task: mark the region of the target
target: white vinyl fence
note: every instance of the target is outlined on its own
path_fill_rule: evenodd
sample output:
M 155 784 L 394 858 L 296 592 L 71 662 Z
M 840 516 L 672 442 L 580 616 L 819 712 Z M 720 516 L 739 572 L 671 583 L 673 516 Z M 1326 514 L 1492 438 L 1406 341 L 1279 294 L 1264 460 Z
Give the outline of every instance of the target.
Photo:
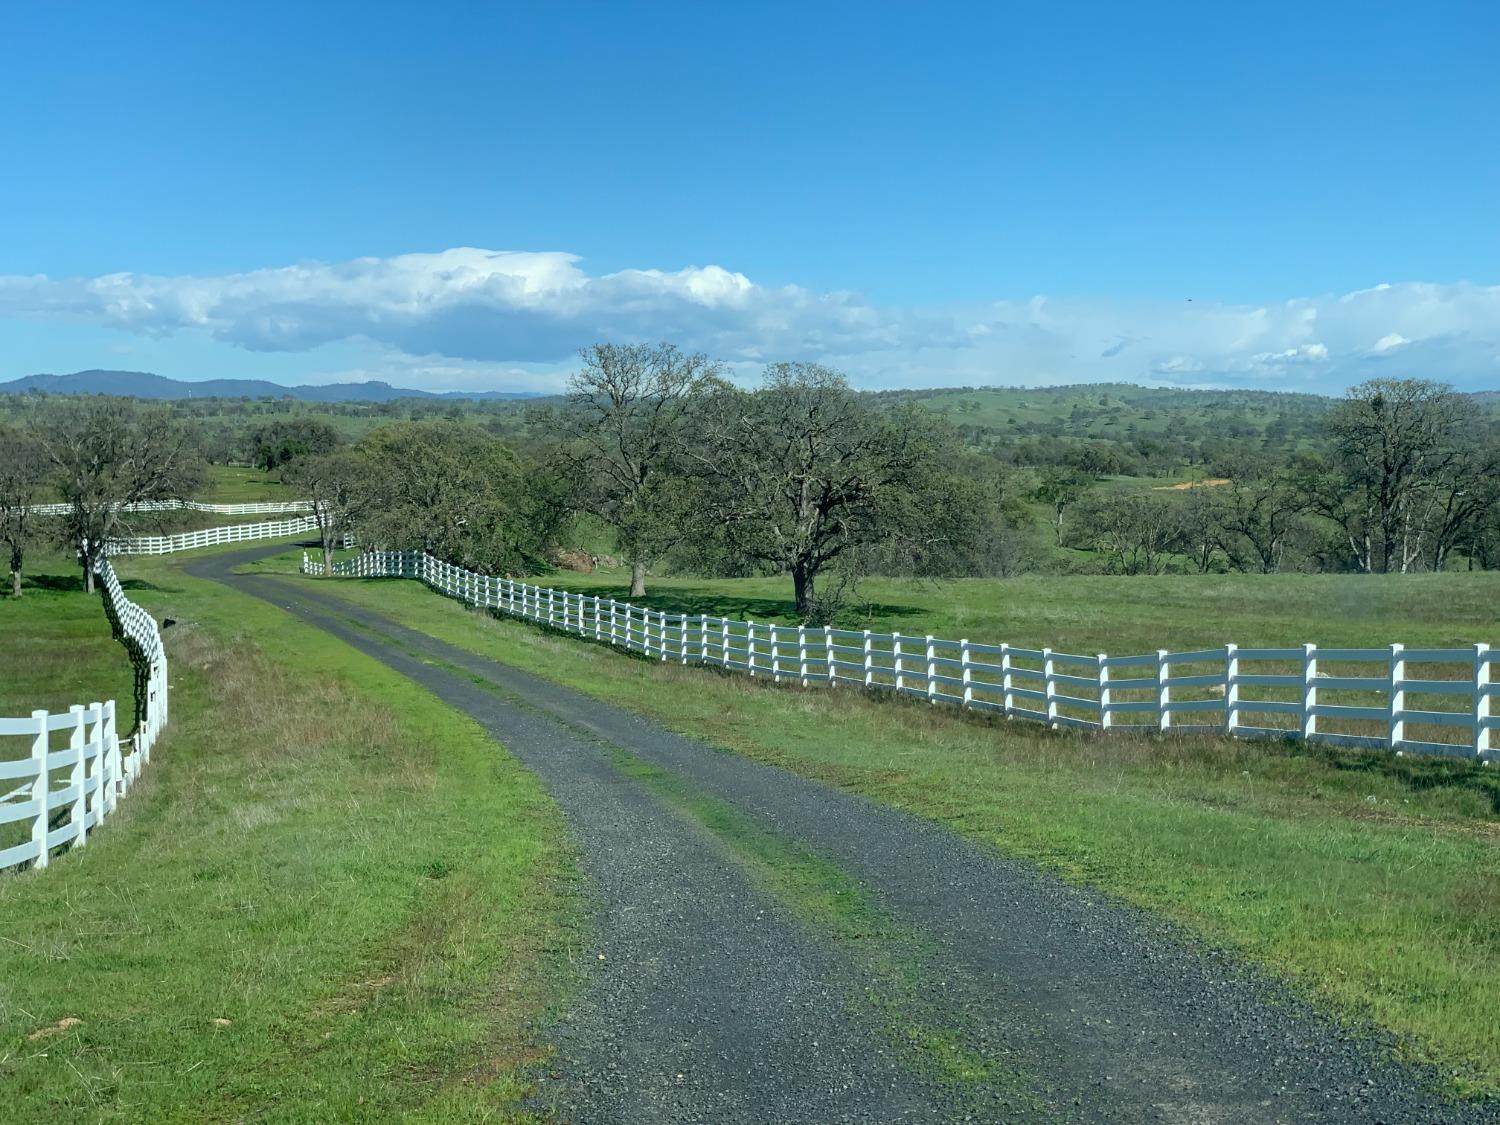
M 35 868 L 47 867 L 52 849 L 65 845 L 79 848 L 115 808 L 143 768 L 168 716 L 167 664 L 156 623 L 146 611 L 125 596 L 112 566 L 106 560 L 96 574 L 105 592 L 108 617 L 135 664 L 139 724 L 123 751 L 117 730 L 115 701 L 72 706 L 66 713 L 33 712 L 29 718 L 0 718 L 0 791 L 0 822 L 0 871 L 28 863 Z
M 826 627 L 784 626 L 700 615 L 674 614 L 603 598 L 474 574 L 423 553 L 374 551 L 334 565 L 335 575 L 414 578 L 458 599 L 666 661 L 714 665 L 806 686 L 847 684 L 1072 728 L 1109 731 L 1213 732 L 1242 737 L 1299 738 L 1338 745 L 1450 756 L 1489 763 L 1500 760 L 1497 743 L 1500 650 L 1483 643 L 1460 649 L 1350 648 L 1242 648 L 1233 644 L 1189 652 L 1158 652 L 1136 656 L 1078 655 L 1011 645 Z M 304 554 L 303 572 L 320 575 L 323 565 Z
M 225 515 L 286 514 L 312 511 L 313 501 L 304 500 L 223 504 L 176 499 L 144 501 L 119 505 L 119 511 L 135 513 L 186 510 Z M 29 512 L 41 515 L 63 515 L 71 511 L 71 505 L 64 503 L 30 505 Z
M 211 546 L 294 535 L 316 530 L 318 520 L 309 514 L 286 520 L 223 526 L 169 535 L 111 539 L 108 545 L 108 554 L 158 555 Z

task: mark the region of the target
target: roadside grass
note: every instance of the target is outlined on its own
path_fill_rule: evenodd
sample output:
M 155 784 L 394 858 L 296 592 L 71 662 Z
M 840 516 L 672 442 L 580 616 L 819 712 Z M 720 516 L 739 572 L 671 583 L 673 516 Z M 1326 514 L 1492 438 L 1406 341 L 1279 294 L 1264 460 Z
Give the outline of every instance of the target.
M 1404 1057 L 1433 1065 L 1454 1092 L 1500 1092 L 1500 989 L 1500 828 L 1492 777 L 1482 768 L 1458 762 L 1415 763 L 1386 756 L 1206 737 L 1082 736 L 849 690 L 778 688 L 762 679 L 653 662 L 466 609 L 409 581 L 299 579 L 433 635 L 650 716 L 672 729 L 940 821 L 981 842 L 1170 917 L 1201 939 L 1237 949 L 1355 1022 L 1390 1029 Z M 1476 617 L 1462 607 L 1450 617 L 1465 626 Z M 288 566 L 285 558 L 263 563 L 268 571 Z M 1428 639 L 1454 624 L 1429 624 Z
M 172 722 L 139 784 L 84 850 L 57 858 L 47 871 L 0 877 L 0 1101 L 6 1121 L 107 1120 L 529 1120 L 527 1068 L 538 1060 L 529 1029 L 560 994 L 570 952 L 581 940 L 575 873 L 561 816 L 535 779 L 471 722 L 385 667 L 260 601 L 183 575 L 164 559 L 121 562 L 135 599 L 179 624 L 166 632 L 174 689 Z M 94 598 L 58 593 L 69 622 L 103 612 Z M 40 615 L 5 636 L 28 663 L 34 626 L 64 617 Z M 27 693 L 7 680 L 7 699 Z M 87 696 L 110 694 L 101 682 Z

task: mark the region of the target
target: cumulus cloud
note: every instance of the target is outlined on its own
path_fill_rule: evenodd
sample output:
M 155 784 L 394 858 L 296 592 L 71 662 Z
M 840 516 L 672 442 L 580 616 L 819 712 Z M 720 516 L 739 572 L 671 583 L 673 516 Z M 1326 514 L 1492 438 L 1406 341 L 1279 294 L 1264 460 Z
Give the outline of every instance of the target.
M 566 363 L 579 347 L 599 339 L 677 341 L 747 369 L 772 359 L 805 358 L 840 364 L 864 385 L 1039 383 L 1110 380 L 1328 390 L 1377 374 L 1412 373 L 1472 386 L 1495 386 L 1500 377 L 1500 285 L 1391 283 L 1345 294 L 1250 304 L 1079 299 L 1053 296 L 931 307 L 877 306 L 853 292 L 815 292 L 796 286 L 766 287 L 720 265 L 589 274 L 574 254 L 456 248 L 440 252 L 296 265 L 214 276 L 110 275 L 92 278 L 0 277 L 0 318 L 81 320 L 144 334 L 205 333 L 229 345 L 261 352 L 305 352 L 340 340 L 372 341 L 425 384 L 471 383 L 481 373 Z

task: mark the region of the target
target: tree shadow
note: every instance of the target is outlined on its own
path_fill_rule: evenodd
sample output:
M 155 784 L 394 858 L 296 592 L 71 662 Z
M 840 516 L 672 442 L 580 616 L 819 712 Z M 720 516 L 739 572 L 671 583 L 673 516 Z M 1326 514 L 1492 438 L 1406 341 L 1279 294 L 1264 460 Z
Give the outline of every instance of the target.
M 31 590 L 54 592 L 81 592 L 83 588 L 83 579 L 81 574 L 71 575 L 40 574 L 29 575 L 23 573 L 22 591 Z
M 644 596 L 628 597 L 628 585 L 597 582 L 593 584 L 569 584 L 567 590 L 589 597 L 612 598 L 661 612 L 747 620 L 797 623 L 798 617 L 793 600 L 730 593 L 705 587 L 678 586 L 650 591 Z M 860 601 L 845 608 L 838 616 L 838 624 L 852 626 L 871 617 L 893 618 L 919 616 L 924 612 L 911 606 Z

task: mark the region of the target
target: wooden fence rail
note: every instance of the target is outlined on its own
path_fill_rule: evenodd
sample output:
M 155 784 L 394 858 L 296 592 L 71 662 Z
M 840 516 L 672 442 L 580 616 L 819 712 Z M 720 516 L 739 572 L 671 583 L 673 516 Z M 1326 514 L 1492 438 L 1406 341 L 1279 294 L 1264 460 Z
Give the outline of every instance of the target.
M 106 559 L 97 571 L 112 628 L 130 655 L 136 674 L 136 727 L 123 746 L 117 732 L 115 700 L 74 706 L 64 713 L 33 712 L 29 718 L 0 718 L 0 792 L 0 819 L 0 871 L 19 866 L 46 867 L 55 847 L 80 847 L 113 810 L 143 769 L 168 717 L 167 663 L 156 622 L 146 611 L 126 597 L 111 564 Z
M 664 661 L 713 665 L 804 686 L 845 684 L 1077 729 L 1106 731 L 1215 732 L 1240 737 L 1297 738 L 1340 745 L 1463 758 L 1489 764 L 1500 760 L 1499 651 L 1486 644 L 1450 649 L 1372 648 L 1242 648 L 1232 644 L 1200 650 L 1123 656 L 1089 655 L 920 635 L 772 624 L 659 611 L 625 602 L 476 574 L 419 552 L 371 551 L 333 566 L 339 576 L 413 578 L 455 598 Z M 304 554 L 303 572 L 321 575 L 323 565 Z

